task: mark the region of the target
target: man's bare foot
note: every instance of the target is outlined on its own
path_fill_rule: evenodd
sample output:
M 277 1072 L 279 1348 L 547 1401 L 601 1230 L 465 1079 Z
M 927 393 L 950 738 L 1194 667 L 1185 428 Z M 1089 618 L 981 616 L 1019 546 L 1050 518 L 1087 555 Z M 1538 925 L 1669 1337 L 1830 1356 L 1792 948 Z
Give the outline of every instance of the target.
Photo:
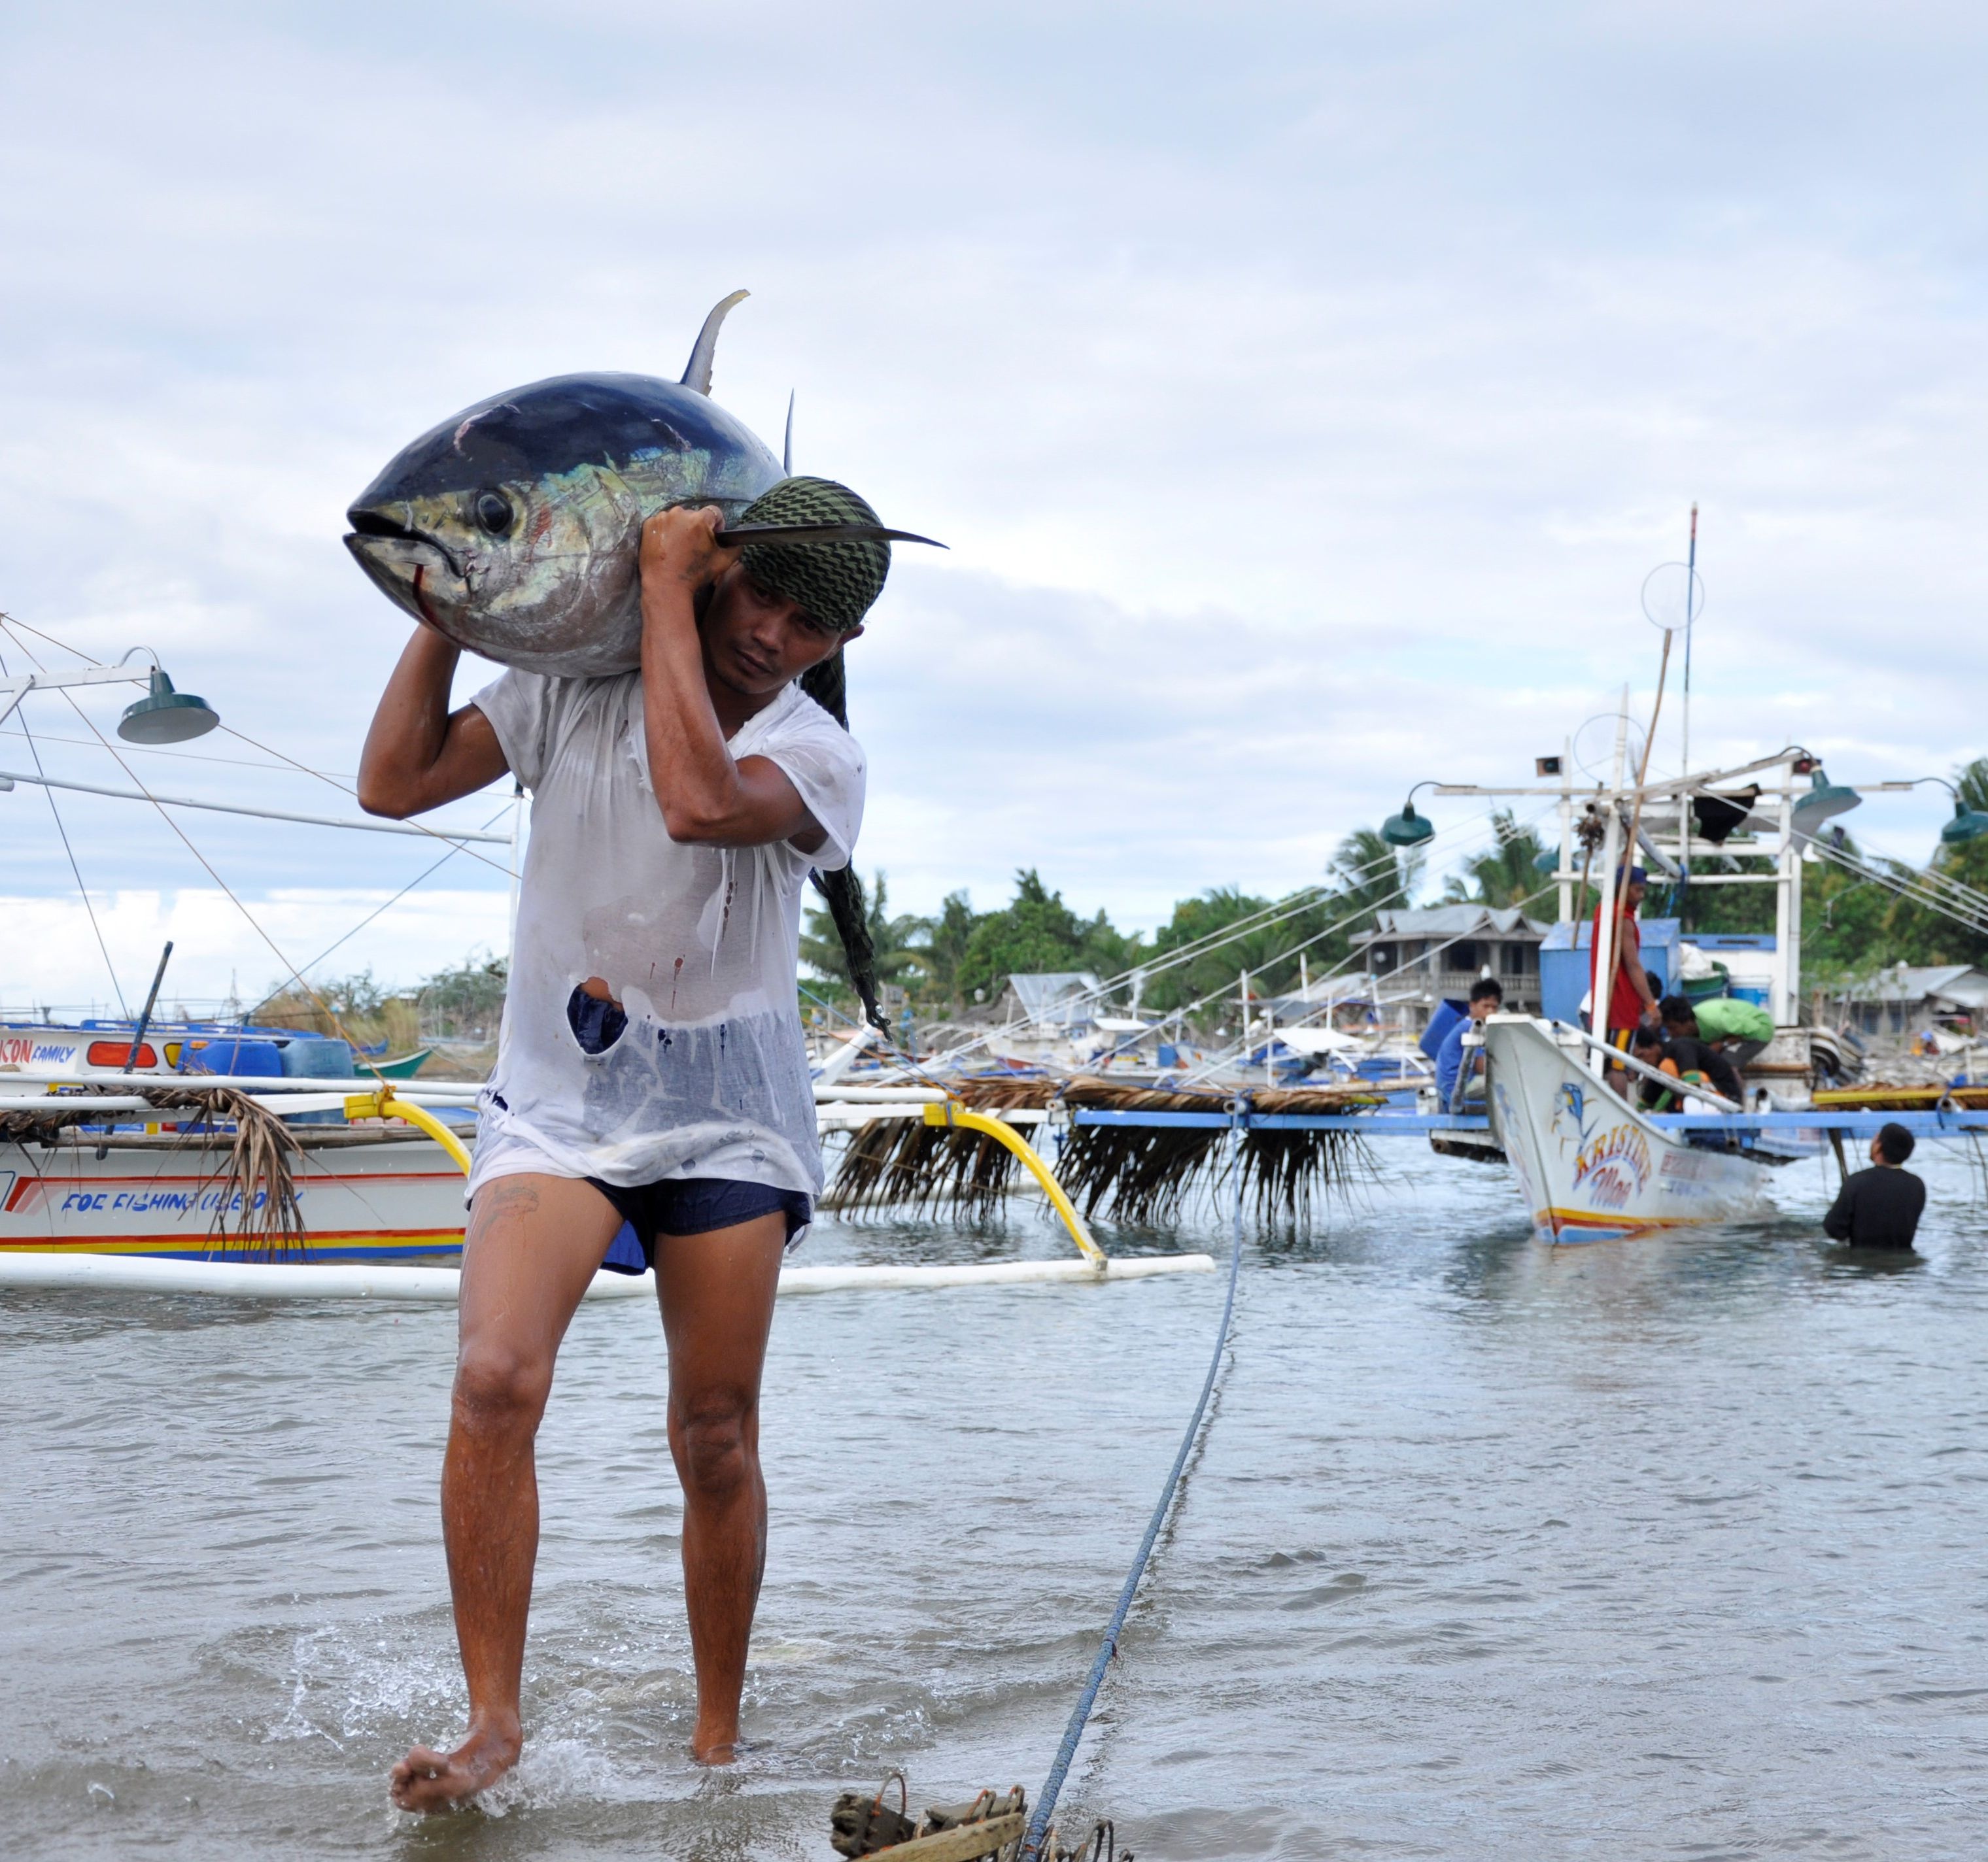
M 468 1737 L 453 1753 L 444 1754 L 422 1746 L 414 1747 L 390 1773 L 390 1793 L 399 1809 L 411 1812 L 432 1813 L 459 1803 L 491 1786 L 516 1763 L 522 1749 L 521 1730 L 514 1724 L 506 1728 L 472 1728 Z
M 726 1727 L 708 1729 L 701 1724 L 693 1735 L 691 1752 L 694 1761 L 698 1764 L 715 1766 L 729 1765 L 736 1760 L 739 1741 L 735 1724 Z

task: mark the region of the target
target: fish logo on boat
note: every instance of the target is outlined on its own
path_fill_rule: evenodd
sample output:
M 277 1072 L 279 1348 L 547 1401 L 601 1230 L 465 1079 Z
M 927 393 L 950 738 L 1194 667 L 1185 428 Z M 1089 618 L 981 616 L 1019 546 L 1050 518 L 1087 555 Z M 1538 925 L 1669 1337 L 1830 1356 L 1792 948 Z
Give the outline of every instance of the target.
M 1631 1195 L 1642 1192 L 1652 1174 L 1652 1160 L 1647 1137 L 1635 1125 L 1628 1123 L 1615 1125 L 1583 1146 L 1575 1158 L 1571 1187 L 1597 1208 L 1620 1209 L 1626 1206 Z
M 1550 1128 L 1564 1147 L 1570 1143 L 1579 1146 L 1585 1144 L 1591 1132 L 1594 1120 L 1587 1107 L 1584 1087 L 1577 1082 L 1564 1081 L 1555 1092 Z

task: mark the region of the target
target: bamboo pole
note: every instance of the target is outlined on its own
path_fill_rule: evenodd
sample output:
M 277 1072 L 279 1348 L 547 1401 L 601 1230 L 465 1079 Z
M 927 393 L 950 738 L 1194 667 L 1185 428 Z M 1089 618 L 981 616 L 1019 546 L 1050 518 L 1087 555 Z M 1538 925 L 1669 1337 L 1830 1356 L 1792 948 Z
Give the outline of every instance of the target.
M 1620 865 L 1623 873 L 1635 864 L 1647 773 L 1664 696 L 1673 630 L 1666 628 L 1664 634 L 1658 681 L 1651 720 L 1639 763 L 1627 840 Z M 1620 971 L 1622 939 L 1611 924 L 1610 960 L 1607 992 L 1601 999 L 1603 1026 L 1601 1031 L 1605 1039 L 1616 980 Z M 1614 900 L 1616 919 L 1621 916 L 1619 888 Z

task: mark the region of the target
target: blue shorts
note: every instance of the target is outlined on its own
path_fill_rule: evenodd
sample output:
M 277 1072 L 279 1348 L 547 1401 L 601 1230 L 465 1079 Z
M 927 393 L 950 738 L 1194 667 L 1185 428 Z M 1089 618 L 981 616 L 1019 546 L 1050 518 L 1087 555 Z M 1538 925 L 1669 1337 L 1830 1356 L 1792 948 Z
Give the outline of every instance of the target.
M 776 1212 L 785 1213 L 787 1242 L 813 1221 L 812 1199 L 805 1193 L 736 1180 L 713 1178 L 668 1180 L 636 1186 L 617 1186 L 590 1177 L 584 1180 L 604 1195 L 624 1219 L 601 1265 L 608 1270 L 637 1276 L 653 1267 L 656 1238 L 660 1234 L 676 1236 L 695 1235 L 734 1226 Z

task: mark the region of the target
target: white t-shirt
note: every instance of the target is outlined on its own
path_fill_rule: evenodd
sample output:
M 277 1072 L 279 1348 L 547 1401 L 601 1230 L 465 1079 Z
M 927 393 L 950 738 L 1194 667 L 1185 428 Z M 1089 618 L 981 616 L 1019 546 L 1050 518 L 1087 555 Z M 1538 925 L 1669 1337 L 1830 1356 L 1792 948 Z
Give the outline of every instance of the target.
M 812 856 L 786 842 L 731 850 L 671 840 L 649 780 L 640 672 L 604 678 L 562 678 L 512 670 L 476 696 L 516 775 L 532 794 L 531 827 L 496 1067 L 479 1103 L 479 1156 L 522 1143 L 569 1174 L 627 1186 L 677 1178 L 725 1178 L 818 1195 L 823 1184 L 813 1097 L 795 992 L 800 894 L 810 868 L 833 870 L 849 863 L 862 816 L 866 771 L 862 750 L 824 710 L 792 684 L 728 741 L 732 756 L 768 758 L 788 776 L 827 839 Z M 598 1053 L 600 1007 L 573 999 L 580 985 L 599 977 L 627 1016 L 626 1027 Z

